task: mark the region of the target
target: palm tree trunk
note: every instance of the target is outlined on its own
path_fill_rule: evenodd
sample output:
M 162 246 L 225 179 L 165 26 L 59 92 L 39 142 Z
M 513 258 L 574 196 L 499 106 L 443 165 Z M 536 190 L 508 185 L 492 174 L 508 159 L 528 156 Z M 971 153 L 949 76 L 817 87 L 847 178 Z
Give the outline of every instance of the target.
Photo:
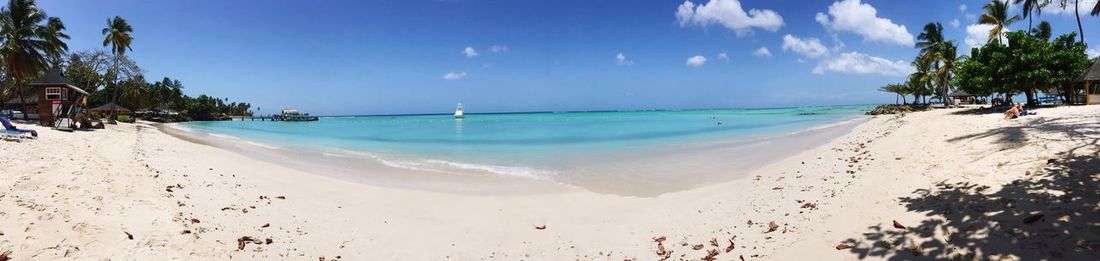
M 23 117 L 22 117 L 24 121 L 29 121 L 28 110 L 26 109 L 28 109 L 27 105 L 25 101 L 25 91 L 24 87 L 20 84 L 20 80 L 16 79 L 16 91 L 20 101 L 22 109 Z M 38 101 L 41 102 L 43 101 Z
M 1076 0 L 1074 1 L 1075 5 L 1075 11 L 1074 13 L 1076 17 L 1077 23 L 1077 24 L 1079 28 L 1078 32 L 1082 43 L 1085 43 L 1085 40 L 1079 10 L 1079 1 L 1081 0 Z
M 117 100 L 118 90 L 117 92 L 118 86 L 118 60 L 117 53 L 113 60 L 114 67 L 116 72 L 114 73 L 112 81 L 114 86 L 112 87 L 111 96 L 111 103 L 115 105 L 112 106 L 118 107 Z M 116 109 L 118 108 L 111 108 L 111 112 L 109 120 L 113 122 L 117 120 Z

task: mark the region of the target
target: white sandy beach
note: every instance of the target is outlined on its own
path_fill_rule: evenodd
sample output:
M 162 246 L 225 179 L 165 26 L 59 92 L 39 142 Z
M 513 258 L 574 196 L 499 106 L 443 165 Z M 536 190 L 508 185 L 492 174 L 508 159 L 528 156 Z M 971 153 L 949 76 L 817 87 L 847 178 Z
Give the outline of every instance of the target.
M 78 259 L 147 260 L 320 260 L 698 260 L 712 253 L 719 260 L 990 259 L 1021 260 L 1052 259 L 1100 259 L 1100 208 L 1097 204 L 1100 182 L 1100 106 L 1080 106 L 1036 110 L 1040 114 L 1009 121 L 996 114 L 968 114 L 961 108 L 872 118 L 841 138 L 755 171 L 746 178 L 653 197 L 625 197 L 578 190 L 530 195 L 471 195 L 380 187 L 334 179 L 172 137 L 147 124 L 121 124 L 90 132 L 65 133 L 38 127 L 41 139 L 0 143 L 0 250 L 10 250 L 16 260 Z

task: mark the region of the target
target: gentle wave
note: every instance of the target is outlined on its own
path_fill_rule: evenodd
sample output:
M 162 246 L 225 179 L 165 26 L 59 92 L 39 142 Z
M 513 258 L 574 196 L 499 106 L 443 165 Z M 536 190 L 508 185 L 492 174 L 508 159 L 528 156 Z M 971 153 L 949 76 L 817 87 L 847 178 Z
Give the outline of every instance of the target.
M 207 135 L 221 138 L 237 140 L 240 140 L 240 138 L 235 136 L 225 134 L 221 134 L 210 132 L 208 132 Z
M 247 141 L 246 143 L 251 145 L 265 148 L 270 149 L 280 149 L 280 147 L 268 144 L 251 141 Z
M 384 165 L 390 167 L 410 170 L 438 172 L 445 173 L 448 169 L 457 169 L 461 170 L 482 172 L 497 175 L 511 176 L 536 179 L 544 179 L 548 178 L 556 172 L 545 170 L 541 170 L 527 167 L 507 166 L 476 164 L 433 159 L 419 160 L 397 160 L 384 158 L 373 154 L 360 151 L 341 149 L 333 149 L 333 150 L 320 153 L 325 156 L 345 158 L 356 157 L 365 157 L 375 160 Z
M 179 124 L 169 124 L 170 127 L 177 130 L 187 132 L 194 132 L 194 130 L 190 128 L 184 127 Z
M 451 167 L 467 170 L 471 170 L 487 172 L 493 174 L 538 179 L 544 179 L 548 178 L 556 172 L 525 167 L 489 165 L 464 163 L 439 160 L 426 160 L 430 163 L 445 165 Z

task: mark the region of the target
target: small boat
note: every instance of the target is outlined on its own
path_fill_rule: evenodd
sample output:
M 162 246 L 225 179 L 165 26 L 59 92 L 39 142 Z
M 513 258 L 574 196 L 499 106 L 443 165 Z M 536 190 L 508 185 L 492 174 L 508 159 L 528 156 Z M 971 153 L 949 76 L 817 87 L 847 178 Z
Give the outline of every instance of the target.
M 454 116 L 456 119 L 460 119 L 464 118 L 464 110 L 463 106 L 460 101 L 460 103 L 458 103 Z
M 284 121 L 318 121 L 318 117 L 314 116 L 311 116 L 307 113 L 299 113 L 296 109 L 292 108 L 284 108 L 281 113 L 280 118 Z

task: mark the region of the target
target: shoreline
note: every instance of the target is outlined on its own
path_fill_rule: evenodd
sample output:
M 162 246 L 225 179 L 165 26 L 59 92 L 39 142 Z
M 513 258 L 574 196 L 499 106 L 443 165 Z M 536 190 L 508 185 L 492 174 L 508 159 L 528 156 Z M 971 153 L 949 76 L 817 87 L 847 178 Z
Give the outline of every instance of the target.
M 0 173 L 7 175 L 0 185 L 10 189 L 0 193 L 0 250 L 12 250 L 13 259 L 205 259 L 448 260 L 492 259 L 515 260 L 607 259 L 654 260 L 662 247 L 670 260 L 697 259 L 716 249 L 719 259 L 779 260 L 911 259 L 915 250 L 928 259 L 978 257 L 1028 260 L 1060 257 L 1070 259 L 1090 258 L 1100 246 L 1100 237 L 1089 222 L 1100 215 L 1094 204 L 1097 169 L 1095 154 L 1100 148 L 1088 144 L 1100 138 L 1100 105 L 1037 110 L 1039 114 L 1008 121 L 995 114 L 969 115 L 959 108 L 871 118 L 843 136 L 751 172 L 747 177 L 652 197 L 619 196 L 582 190 L 515 195 L 472 195 L 381 187 L 313 174 L 218 148 L 177 139 L 146 124 L 121 124 L 90 132 L 65 133 L 34 126 L 42 137 L 32 141 L 0 143 Z M 1017 189 L 1014 184 L 1056 186 L 1057 193 Z M 1018 221 L 1038 212 L 1048 217 L 1029 224 Z M 1006 209 L 997 197 L 1015 198 L 1016 208 Z M 967 202 L 942 215 L 946 202 Z M 1057 198 L 1059 192 L 1076 196 L 1067 201 Z M 890 228 L 893 220 L 908 229 Z M 666 237 L 660 248 L 653 238 Z M 737 243 L 727 253 L 728 241 Z M 1005 234 L 1024 230 L 1024 235 Z
M 505 166 L 485 165 L 428 158 L 416 159 L 334 148 L 304 148 L 257 142 L 247 138 L 196 130 L 176 123 L 155 123 L 158 130 L 186 141 L 232 151 L 255 159 L 277 164 L 311 173 L 364 184 L 396 188 L 479 195 L 513 195 L 568 192 L 578 190 L 625 196 L 653 197 L 663 194 L 689 190 L 712 184 L 742 179 L 755 170 L 844 136 L 870 119 L 862 115 L 855 115 L 778 134 L 754 134 L 741 137 L 648 146 L 630 151 L 616 150 L 587 156 L 583 159 L 563 160 L 557 165 L 568 166 L 574 173 L 559 173 L 568 169 L 544 169 L 525 166 Z M 683 180 L 681 176 L 691 176 L 691 180 Z

